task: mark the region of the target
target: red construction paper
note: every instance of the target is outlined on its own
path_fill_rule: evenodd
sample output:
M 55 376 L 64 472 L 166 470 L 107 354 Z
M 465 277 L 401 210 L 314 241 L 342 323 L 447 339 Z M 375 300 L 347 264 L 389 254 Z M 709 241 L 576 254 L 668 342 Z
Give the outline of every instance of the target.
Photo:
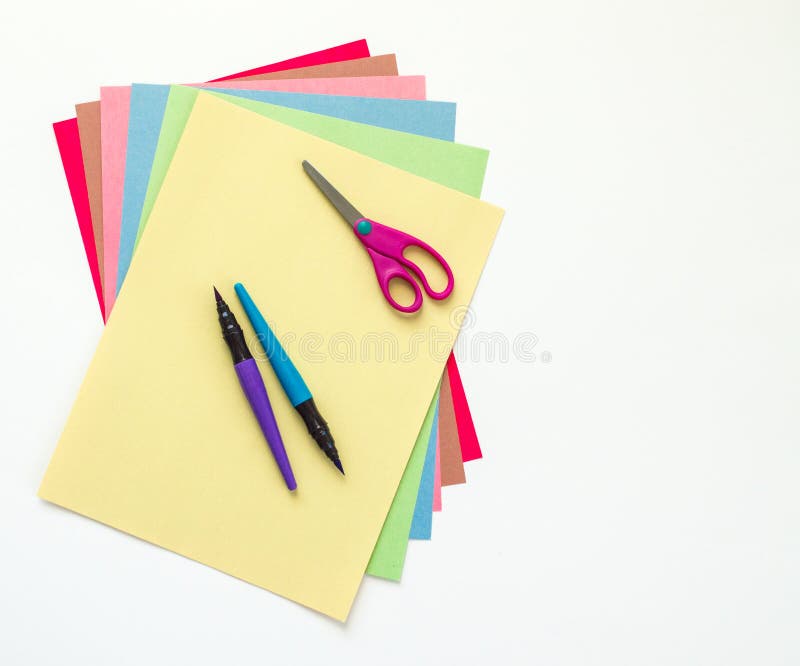
M 459 441 L 462 455 L 462 461 L 465 462 L 480 459 L 482 455 L 472 417 L 464 390 L 457 363 L 452 352 L 446 364 L 450 385 Z
M 370 57 L 370 52 L 365 38 L 350 43 L 322 50 L 276 63 L 255 68 L 210 80 L 215 82 L 241 78 L 255 75 L 306 67 L 333 62 L 339 62 L 367 57 Z
M 102 276 L 99 269 L 98 248 L 95 242 L 91 211 L 87 190 L 84 162 L 77 123 L 75 118 L 54 124 L 54 128 L 84 247 L 103 320 L 106 319 L 102 289 Z M 223 81 L 328 63 L 359 59 L 370 56 L 367 40 L 364 39 L 219 78 L 213 81 Z M 454 358 L 451 353 L 447 367 L 451 383 L 452 399 L 463 462 L 482 457 L 466 397 Z
M 102 316 L 105 322 L 105 316 L 98 259 L 95 248 L 94 235 L 83 163 L 77 118 L 72 118 L 67 120 L 54 123 L 53 128 L 66 177 L 91 275 Z

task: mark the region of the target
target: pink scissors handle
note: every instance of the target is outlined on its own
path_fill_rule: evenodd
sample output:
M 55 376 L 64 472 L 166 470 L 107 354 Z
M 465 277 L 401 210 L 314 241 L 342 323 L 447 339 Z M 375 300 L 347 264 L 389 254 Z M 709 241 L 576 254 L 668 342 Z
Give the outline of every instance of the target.
M 369 247 L 365 247 L 372 260 L 380 288 L 385 298 L 394 309 L 406 313 L 414 313 L 421 308 L 423 301 L 422 291 L 406 269 L 394 259 L 377 252 Z M 412 304 L 405 306 L 396 301 L 388 288 L 392 279 L 400 279 L 406 282 L 414 292 L 414 300 Z
M 422 304 L 422 293 L 409 271 L 420 281 L 426 293 L 435 300 L 445 300 L 451 293 L 454 287 L 454 278 L 451 268 L 443 257 L 432 247 L 414 236 L 371 220 L 365 218 L 356 222 L 353 226 L 355 234 L 366 248 L 372 260 L 380 288 L 388 302 L 396 309 L 402 312 L 411 313 L 418 311 Z M 418 265 L 404 256 L 403 252 L 411 246 L 418 247 L 432 256 L 444 270 L 447 276 L 447 283 L 444 289 L 439 292 L 433 290 L 421 269 Z M 392 296 L 389 290 L 389 284 L 392 279 L 403 279 L 414 289 L 415 301 L 409 306 L 400 305 Z

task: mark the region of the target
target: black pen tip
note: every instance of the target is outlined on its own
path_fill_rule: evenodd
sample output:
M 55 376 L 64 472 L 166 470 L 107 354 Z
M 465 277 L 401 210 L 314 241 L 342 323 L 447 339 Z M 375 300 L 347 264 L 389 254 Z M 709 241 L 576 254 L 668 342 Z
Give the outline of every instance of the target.
M 345 474 L 343 468 L 343 467 L 339 459 L 332 460 L 343 476 Z
M 215 298 L 217 303 L 223 302 L 223 300 L 216 287 L 213 287 Z

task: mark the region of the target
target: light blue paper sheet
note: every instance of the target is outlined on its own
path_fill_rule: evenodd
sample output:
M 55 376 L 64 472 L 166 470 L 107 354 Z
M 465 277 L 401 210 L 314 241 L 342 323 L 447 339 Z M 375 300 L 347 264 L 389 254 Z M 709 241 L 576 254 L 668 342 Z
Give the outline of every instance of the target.
M 161 85 L 133 84 L 131 92 L 121 219 L 117 280 L 117 293 L 119 293 L 131 261 L 141 215 L 160 133 L 161 126 L 171 86 Z
M 432 533 L 432 508 L 434 485 L 436 441 L 438 430 L 439 406 L 437 401 L 430 436 L 414 511 L 409 537 L 413 539 L 430 540 Z

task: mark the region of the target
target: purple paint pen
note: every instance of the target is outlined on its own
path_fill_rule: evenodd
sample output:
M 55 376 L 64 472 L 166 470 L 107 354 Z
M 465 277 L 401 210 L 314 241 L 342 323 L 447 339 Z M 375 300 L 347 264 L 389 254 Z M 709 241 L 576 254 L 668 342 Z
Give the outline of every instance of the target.
M 214 287 L 218 316 L 224 338 L 231 352 L 235 370 L 242 388 L 249 402 L 289 490 L 294 491 L 297 486 L 262 378 L 257 366 L 246 344 L 242 330 L 228 306 Z

